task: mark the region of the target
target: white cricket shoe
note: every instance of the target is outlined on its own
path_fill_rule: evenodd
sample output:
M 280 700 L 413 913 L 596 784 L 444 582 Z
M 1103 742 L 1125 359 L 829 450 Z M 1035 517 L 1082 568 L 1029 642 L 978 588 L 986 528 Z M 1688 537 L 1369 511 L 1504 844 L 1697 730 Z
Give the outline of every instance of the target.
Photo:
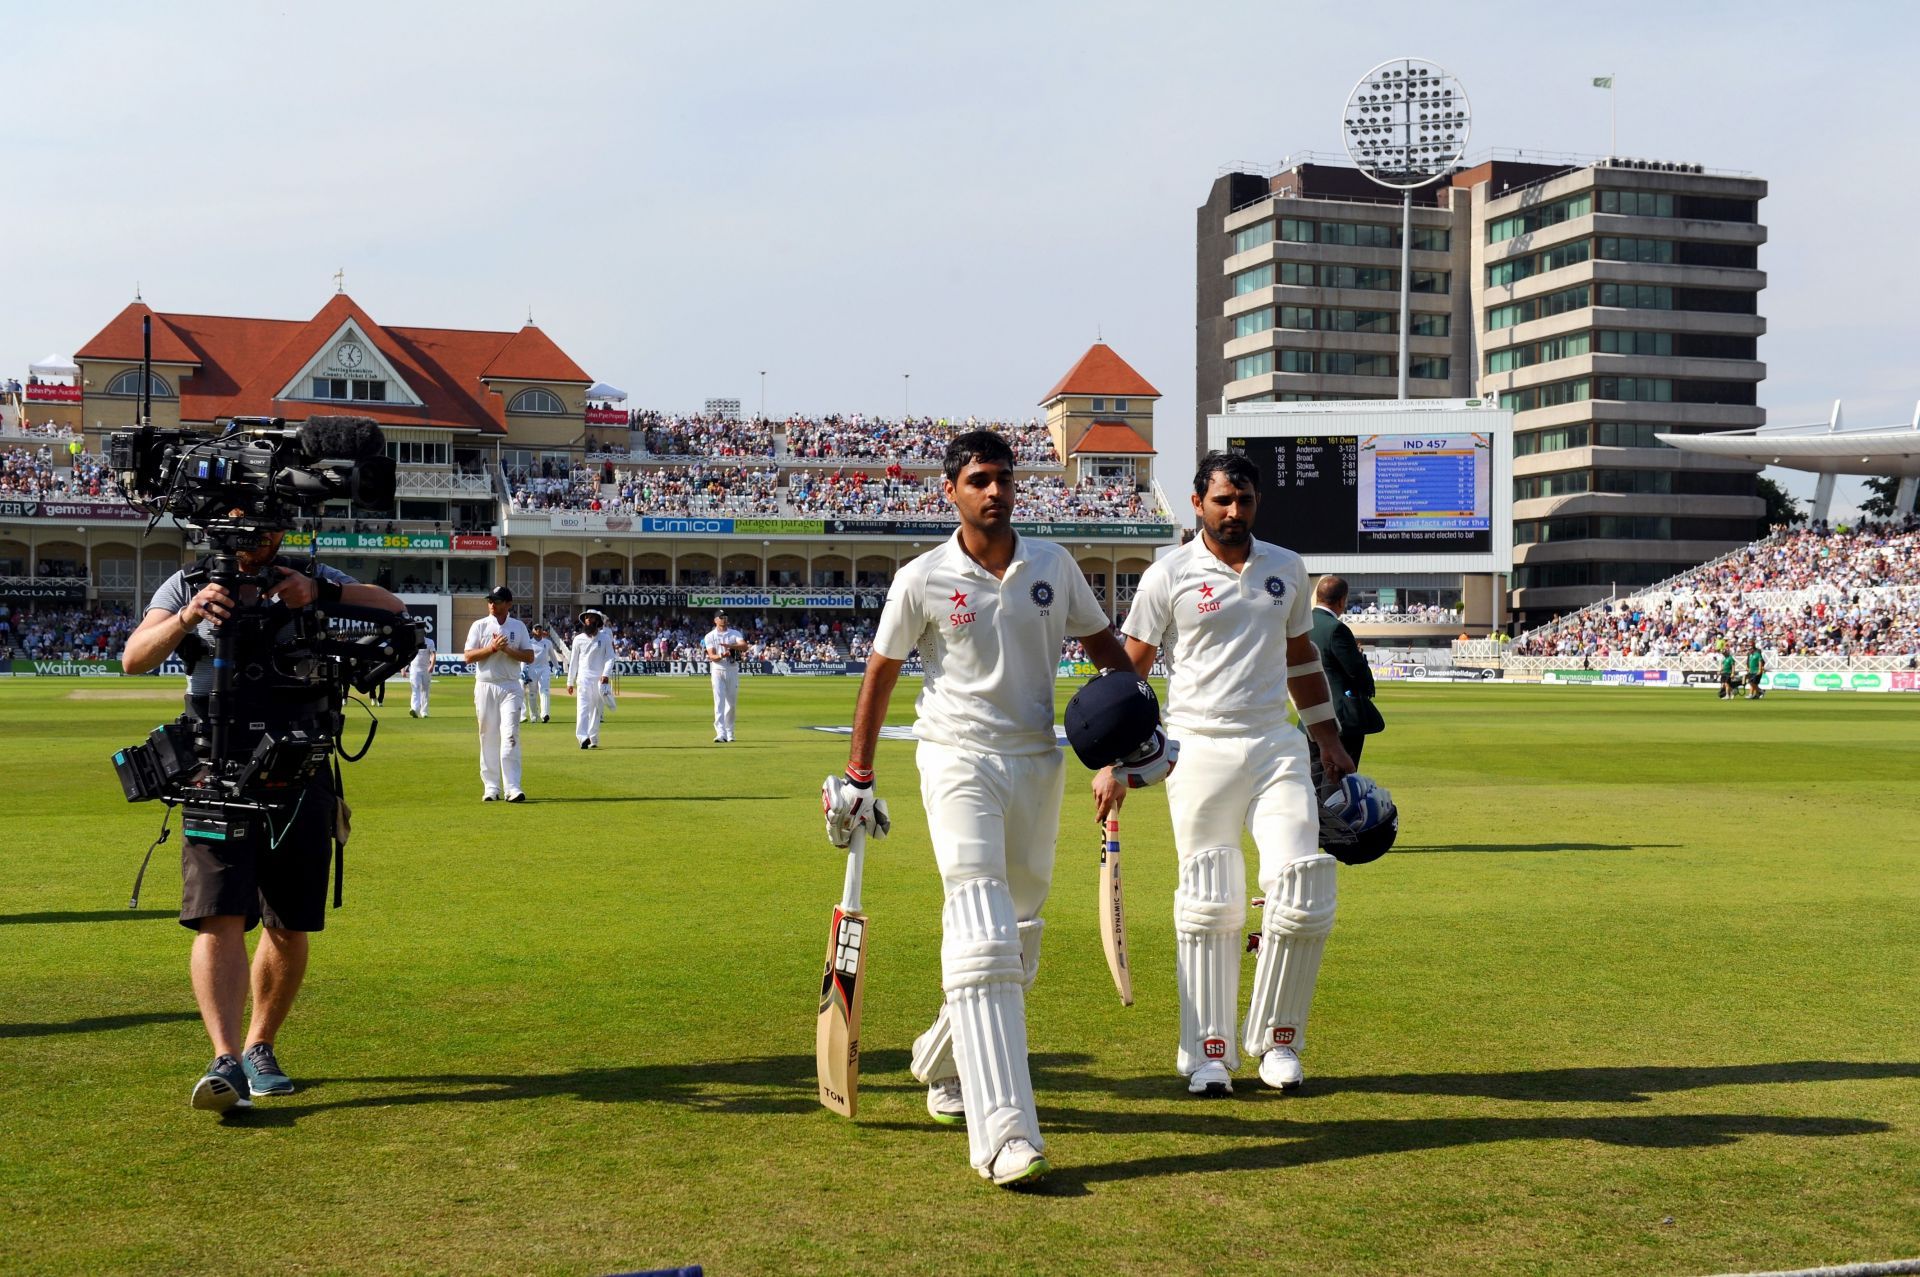
M 1211 1060 L 1204 1063 L 1189 1076 L 1188 1089 L 1191 1094 L 1212 1097 L 1224 1097 L 1233 1094 L 1232 1076 L 1222 1062 Z
M 945 1125 L 964 1126 L 966 1118 L 960 1080 L 956 1077 L 933 1081 L 928 1087 L 927 1108 L 929 1114 L 935 1122 Z
M 1263 1056 L 1259 1066 L 1259 1074 L 1263 1082 L 1286 1093 L 1299 1089 L 1304 1081 L 1304 1072 L 1296 1051 L 1293 1047 L 1280 1046 L 1269 1049 Z
M 1001 1187 L 1025 1187 L 1034 1183 L 1051 1171 L 1051 1164 L 1027 1139 L 1016 1137 L 1007 1141 L 995 1156 L 989 1166 L 988 1175 L 994 1185 Z

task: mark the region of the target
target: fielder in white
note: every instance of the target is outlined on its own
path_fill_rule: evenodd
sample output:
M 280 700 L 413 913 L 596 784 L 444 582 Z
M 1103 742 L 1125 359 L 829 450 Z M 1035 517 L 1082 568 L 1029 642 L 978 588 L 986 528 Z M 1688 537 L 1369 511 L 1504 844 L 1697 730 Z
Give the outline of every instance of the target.
M 731 743 L 734 739 L 734 724 L 737 705 L 740 667 L 739 660 L 748 645 L 743 634 L 730 625 L 726 612 L 717 612 L 713 618 L 714 628 L 703 637 L 703 647 L 709 660 L 714 708 L 715 743 Z
M 416 653 L 409 667 L 410 697 L 410 716 L 424 718 L 428 716 L 430 690 L 435 650 L 435 646 L 431 637 L 424 637 L 420 648 Z
M 574 637 L 568 661 L 568 694 L 576 696 L 576 736 L 582 749 L 598 748 L 601 725 L 605 711 L 613 659 L 611 636 L 604 628 L 605 615 L 596 609 L 588 609 L 580 616 L 581 632 Z
M 972 1167 L 996 1185 L 1027 1184 L 1047 1172 L 1027 1058 L 1025 994 L 1037 971 L 1042 924 L 1039 914 L 1050 888 L 1065 768 L 1054 734 L 1053 699 L 1062 639 L 1074 635 L 1097 664 L 1121 668 L 1126 653 L 1070 553 L 1059 545 L 1018 536 L 1010 525 L 1015 502 L 1014 456 L 1004 438 L 987 430 L 956 437 L 946 452 L 944 492 L 959 514 L 955 536 L 901 568 L 891 585 L 857 701 L 847 772 L 822 786 L 830 840 L 843 847 L 856 826 L 879 827 L 872 768 L 878 734 L 905 658 L 917 647 L 926 668 L 915 727 L 922 797 L 944 890 L 942 964 L 945 1003 L 934 1025 L 915 1043 L 913 1071 L 930 1085 L 928 1107 L 935 1120 L 966 1122 Z
M 513 596 L 508 588 L 500 585 L 488 594 L 488 615 L 475 621 L 468 632 L 463 656 L 475 669 L 475 702 L 480 734 L 480 769 L 483 781 L 483 802 L 503 798 L 515 804 L 527 800 L 521 785 L 521 760 L 518 730 L 522 699 L 519 667 L 532 658 L 532 642 L 524 623 L 510 615 Z
M 1133 668 L 1145 675 L 1163 644 L 1172 660 L 1166 723 L 1181 752 L 1166 787 L 1180 866 L 1174 905 L 1181 1029 L 1176 1064 L 1193 1094 L 1230 1095 L 1240 1047 L 1259 1059 L 1260 1078 L 1288 1092 L 1304 1080 L 1299 1056 L 1321 957 L 1335 914 L 1336 860 L 1317 849 L 1319 823 L 1306 738 L 1287 721 L 1289 696 L 1332 782 L 1354 770 L 1339 740 L 1329 687 L 1313 642 L 1308 574 L 1299 555 L 1251 536 L 1259 499 L 1257 470 L 1242 457 L 1214 451 L 1203 458 L 1194 485 L 1200 536 L 1153 563 L 1143 575 L 1123 628 Z M 1246 899 L 1242 828 L 1253 833 L 1266 905 L 1249 1009 L 1239 1044 L 1234 1033 Z M 1108 771 L 1095 776 L 1094 790 L 1100 818 L 1123 801 L 1127 788 Z
M 546 723 L 550 720 L 552 671 L 555 661 L 564 662 L 565 655 L 554 642 L 546 625 L 537 622 L 531 628 L 533 643 L 533 658 L 526 667 L 527 676 L 525 701 L 521 721 Z

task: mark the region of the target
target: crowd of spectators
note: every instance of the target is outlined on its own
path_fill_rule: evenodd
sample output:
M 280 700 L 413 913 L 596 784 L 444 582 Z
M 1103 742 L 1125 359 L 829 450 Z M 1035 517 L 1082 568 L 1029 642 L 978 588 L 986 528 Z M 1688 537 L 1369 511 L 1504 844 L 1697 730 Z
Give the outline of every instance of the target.
M 128 608 L 110 605 L 80 609 L 72 608 L 15 609 L 0 618 L 0 658 L 15 657 L 51 660 L 98 659 L 118 659 L 137 620 Z
M 1698 652 L 1743 651 L 1755 644 L 1771 655 L 1920 656 L 1920 567 L 1920 530 L 1910 518 L 1901 524 L 1867 524 L 1852 528 L 1806 527 L 1785 531 L 1642 593 L 1596 604 L 1515 639 L 1510 651 L 1518 655 L 1668 659 Z
M 1376 601 L 1362 606 L 1350 606 L 1343 618 L 1355 623 L 1374 624 L 1451 625 L 1460 622 L 1461 614 L 1458 608 L 1435 604 L 1381 605 Z
M 42 445 L 38 447 L 19 446 L 0 449 L 0 497 L 81 500 L 119 501 L 123 498 L 115 476 L 102 457 Z
M 49 420 L 39 425 L 35 425 L 23 417 L 6 432 L 12 435 L 62 441 L 67 441 L 76 437 L 72 431 Z
M 770 516 L 780 514 L 779 471 L 771 464 L 756 467 L 704 465 L 621 468 L 614 470 L 612 511 L 630 514 L 722 514 L 748 516 Z
M 654 457 L 688 457 L 771 458 L 775 453 L 774 431 L 770 423 L 724 416 L 690 415 L 685 416 L 654 411 L 641 411 L 632 415 L 630 429 L 640 435 L 638 442 L 643 455 Z
M 14 447 L 0 450 L 0 496 L 36 498 L 52 495 L 56 481 L 51 447 L 43 446 L 37 449 L 29 447 Z
M 1084 480 L 1071 486 L 1060 476 L 1029 476 L 1021 477 L 1017 490 L 1017 517 L 1037 521 L 1140 520 L 1153 514 L 1132 482 Z
M 895 460 L 924 463 L 939 462 L 953 437 L 972 430 L 991 429 L 1005 436 L 1011 446 L 1019 466 L 1058 466 L 1060 461 L 1047 428 L 1041 421 L 1003 422 L 924 417 L 891 420 L 855 414 L 812 418 L 795 416 L 778 424 L 786 442 L 786 455 L 793 460 Z

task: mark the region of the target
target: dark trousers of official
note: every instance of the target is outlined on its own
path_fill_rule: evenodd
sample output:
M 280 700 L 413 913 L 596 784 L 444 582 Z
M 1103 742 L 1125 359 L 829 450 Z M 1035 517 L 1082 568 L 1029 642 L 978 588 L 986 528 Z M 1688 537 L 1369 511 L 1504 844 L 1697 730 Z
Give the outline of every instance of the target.
M 1355 730 L 1339 732 L 1339 739 L 1349 756 L 1357 767 L 1359 763 L 1366 736 L 1363 732 Z

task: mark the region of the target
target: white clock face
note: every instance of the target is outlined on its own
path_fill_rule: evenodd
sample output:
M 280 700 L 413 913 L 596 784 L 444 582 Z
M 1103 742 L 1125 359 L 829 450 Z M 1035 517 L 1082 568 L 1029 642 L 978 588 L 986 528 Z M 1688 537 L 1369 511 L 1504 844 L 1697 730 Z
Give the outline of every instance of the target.
M 363 359 L 363 353 L 357 345 L 342 342 L 336 349 L 335 358 L 338 366 L 350 369 L 358 368 L 361 364 Z

